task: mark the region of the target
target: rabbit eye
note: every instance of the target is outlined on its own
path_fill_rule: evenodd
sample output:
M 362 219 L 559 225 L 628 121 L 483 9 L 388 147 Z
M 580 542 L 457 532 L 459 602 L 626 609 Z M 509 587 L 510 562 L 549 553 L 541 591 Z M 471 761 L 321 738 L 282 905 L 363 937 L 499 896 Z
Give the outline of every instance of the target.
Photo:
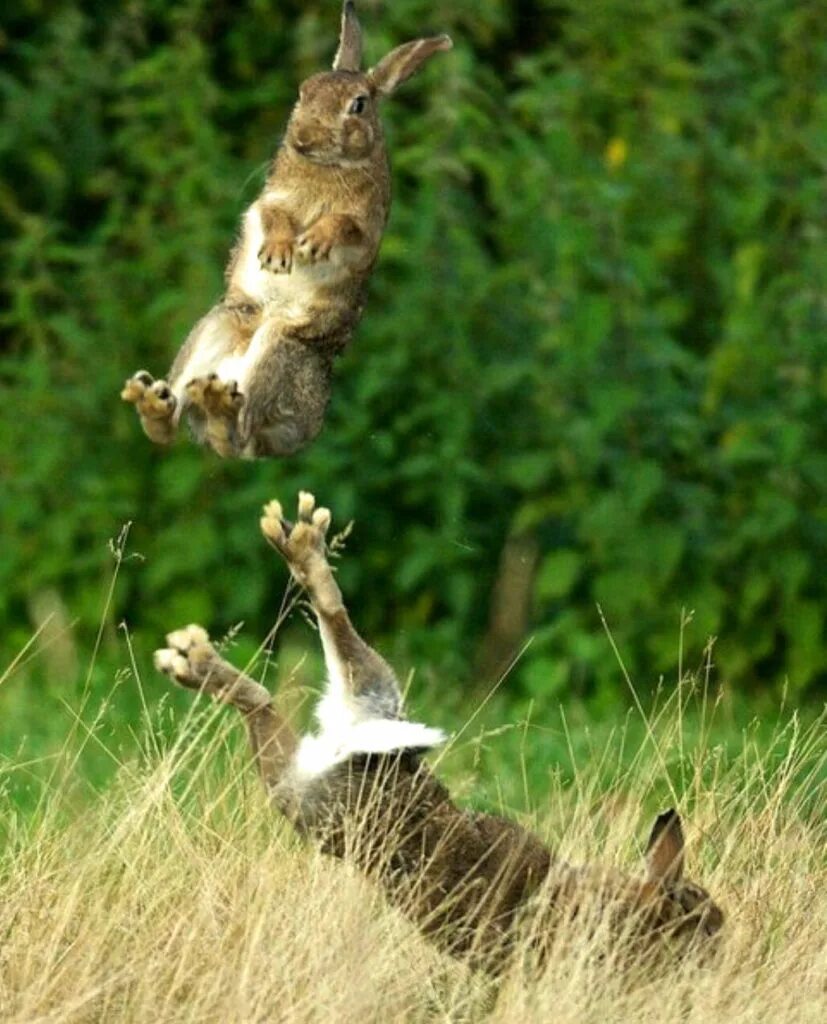
M 368 97 L 363 95 L 359 95 L 352 100 L 347 110 L 348 114 L 353 114 L 358 115 L 363 113 L 367 105 Z

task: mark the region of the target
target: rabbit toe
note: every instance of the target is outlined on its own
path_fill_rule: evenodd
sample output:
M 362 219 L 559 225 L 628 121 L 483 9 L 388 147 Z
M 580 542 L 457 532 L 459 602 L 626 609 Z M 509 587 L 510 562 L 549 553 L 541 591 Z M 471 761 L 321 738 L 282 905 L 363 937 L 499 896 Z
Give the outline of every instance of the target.
M 175 410 L 177 403 L 175 396 L 165 380 L 156 380 L 146 389 L 136 403 L 141 416 L 151 419 L 163 420 L 171 418 Z
M 166 637 L 166 641 L 169 647 L 181 654 L 185 654 L 197 645 L 209 643 L 209 635 L 205 629 L 195 624 L 190 625 L 169 633 Z
M 272 500 L 264 507 L 262 516 L 260 520 L 260 526 L 263 534 L 269 540 L 281 551 L 286 544 L 288 532 L 283 517 L 282 505 L 276 500 Z
M 143 396 L 148 388 L 152 385 L 154 379 L 147 371 L 141 370 L 136 373 L 126 381 L 121 392 L 121 397 L 123 400 L 133 404 L 137 403 Z
M 186 682 L 190 677 L 190 672 L 188 659 L 177 651 L 169 648 L 165 648 L 154 651 L 153 662 L 156 669 L 178 682 Z
M 315 498 L 312 493 L 300 490 L 298 498 L 298 519 L 303 522 L 310 522 L 315 508 Z
M 274 273 L 291 273 L 293 261 L 293 240 L 284 238 L 266 242 L 259 249 L 257 256 L 262 269 Z

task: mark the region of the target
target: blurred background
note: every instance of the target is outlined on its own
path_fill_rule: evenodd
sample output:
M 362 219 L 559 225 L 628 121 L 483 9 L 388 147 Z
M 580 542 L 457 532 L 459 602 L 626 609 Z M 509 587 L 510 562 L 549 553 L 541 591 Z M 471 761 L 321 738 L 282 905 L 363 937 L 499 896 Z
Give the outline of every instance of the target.
M 260 189 L 301 78 L 330 64 L 340 15 L 337 0 L 136 0 L 104 3 L 19 0 L 5 6 L 0 33 L 0 386 L 0 664 L 10 671 L 0 691 L 0 751 L 47 751 L 49 729 L 64 730 L 76 707 L 110 694 L 109 729 L 126 733 L 138 697 L 128 676 L 142 673 L 149 703 L 167 690 L 150 672 L 149 656 L 166 630 L 194 619 L 220 634 L 240 624 L 238 661 L 253 653 L 277 618 L 287 575 L 258 535 L 261 503 L 308 488 L 333 509 L 339 525 L 356 520 L 339 575 L 359 627 L 407 674 L 432 717 L 447 700 L 466 716 L 500 679 L 498 713 L 512 720 L 566 701 L 606 720 L 631 702 L 622 663 L 644 701 L 698 667 L 748 713 L 767 698 L 814 706 L 824 697 L 827 576 L 827 12 L 821 0 L 359 1 L 369 62 L 406 39 L 444 29 L 456 43 L 386 104 L 385 121 L 394 174 L 394 205 L 361 325 L 338 370 L 326 428 L 312 449 L 283 462 L 227 463 L 183 440 L 169 451 L 151 445 L 117 392 L 138 367 L 163 374 L 190 326 L 217 298 L 240 215 Z M 314 639 L 295 615 L 273 644 L 276 670 L 313 674 L 298 656 Z

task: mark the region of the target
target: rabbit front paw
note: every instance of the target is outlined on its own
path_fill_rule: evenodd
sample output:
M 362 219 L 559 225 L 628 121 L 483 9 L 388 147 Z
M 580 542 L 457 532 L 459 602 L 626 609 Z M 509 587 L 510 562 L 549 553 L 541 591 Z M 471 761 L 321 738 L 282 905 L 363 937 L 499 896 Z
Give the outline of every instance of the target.
M 262 269 L 275 273 L 290 273 L 292 269 L 294 252 L 294 238 L 285 236 L 282 236 L 265 240 L 258 252 L 258 258 Z
M 295 257 L 300 263 L 313 264 L 329 259 L 333 249 L 339 240 L 335 221 L 331 219 L 321 218 L 297 238 L 295 246 Z
M 200 689 L 206 676 L 205 668 L 215 653 L 206 630 L 196 625 L 191 625 L 169 633 L 166 638 L 168 647 L 154 651 L 154 664 L 157 670 L 166 674 L 180 685 L 190 688 Z

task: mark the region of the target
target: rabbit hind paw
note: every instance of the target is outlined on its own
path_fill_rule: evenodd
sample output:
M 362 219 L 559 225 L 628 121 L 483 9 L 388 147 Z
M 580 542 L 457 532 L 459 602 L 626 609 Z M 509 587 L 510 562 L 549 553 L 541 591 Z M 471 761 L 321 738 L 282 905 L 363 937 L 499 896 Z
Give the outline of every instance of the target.
M 214 373 L 192 379 L 186 386 L 187 403 L 200 409 L 206 418 L 206 440 L 215 451 L 223 457 L 231 457 L 238 454 L 238 427 L 239 413 L 244 404 L 244 397 L 236 382 L 222 380 Z
M 165 380 L 154 380 L 148 372 L 141 370 L 126 381 L 121 392 L 121 398 L 128 403 L 135 405 L 145 432 L 150 439 L 161 444 L 169 443 L 174 438 L 176 426 L 175 416 L 177 405 L 176 397 Z
M 326 564 L 326 537 L 331 521 L 331 514 L 328 509 L 316 506 L 315 497 L 308 492 L 300 492 L 298 504 L 297 521 L 294 525 L 284 518 L 281 504 L 274 500 L 267 504 L 264 508 L 260 523 L 263 534 L 277 549 L 288 563 L 294 576 L 306 586 L 315 564 Z
M 215 372 L 203 376 L 194 378 L 186 386 L 187 401 L 203 410 L 207 416 L 220 417 L 236 417 L 243 403 L 244 398 L 235 381 L 222 381 Z

